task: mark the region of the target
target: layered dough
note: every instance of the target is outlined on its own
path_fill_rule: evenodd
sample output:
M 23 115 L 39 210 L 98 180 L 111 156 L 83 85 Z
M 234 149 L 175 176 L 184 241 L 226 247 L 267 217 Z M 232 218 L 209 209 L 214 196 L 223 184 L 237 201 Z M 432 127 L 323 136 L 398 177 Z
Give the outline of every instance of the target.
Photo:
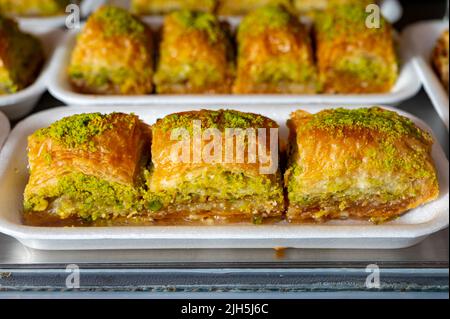
M 155 81 L 157 93 L 164 94 L 223 94 L 230 93 L 234 75 L 233 52 L 227 26 L 223 24 L 212 14 L 187 11 L 178 11 L 165 17 L 160 52 L 159 62 L 155 76 Z
M 349 110 L 344 109 L 326 110 L 313 115 L 303 111 L 294 112 L 289 120 L 290 138 L 289 164 L 285 176 L 285 184 L 288 192 L 289 204 L 287 219 L 292 222 L 306 222 L 313 221 L 320 222 L 332 219 L 363 219 L 378 223 L 384 222 L 397 217 L 411 209 L 435 199 L 440 194 L 435 167 L 431 156 L 432 140 L 431 136 L 417 127 L 408 119 L 393 112 L 377 108 Z
M 313 55 L 312 46 L 307 28 L 299 22 L 297 18 L 284 7 L 276 5 L 270 5 L 254 11 L 244 18 L 238 30 L 238 65 L 237 78 L 233 87 L 233 93 L 238 94 L 279 93 L 292 94 L 315 93 L 319 89 Z
M 82 93 L 97 94 L 128 95 L 139 95 L 153 93 L 153 82 L 154 50 L 152 32 L 145 24 L 125 10 L 110 6 L 103 6 L 90 16 L 84 28 L 78 38 L 72 54 L 68 72 L 69 79 L 76 90 Z

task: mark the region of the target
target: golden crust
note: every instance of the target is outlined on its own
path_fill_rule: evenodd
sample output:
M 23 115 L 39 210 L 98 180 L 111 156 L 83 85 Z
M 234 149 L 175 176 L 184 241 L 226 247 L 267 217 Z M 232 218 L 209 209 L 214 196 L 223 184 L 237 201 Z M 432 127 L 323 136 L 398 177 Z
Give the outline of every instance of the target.
M 360 110 L 360 115 L 346 111 L 338 111 L 345 115 L 345 122 L 354 124 L 340 124 L 338 116 L 333 117 L 333 111 L 326 111 L 313 115 L 303 111 L 294 112 L 289 122 L 291 147 L 289 157 L 289 167 L 285 175 L 285 181 L 290 201 L 287 216 L 288 220 L 293 222 L 324 221 L 332 219 L 363 219 L 375 222 L 383 222 L 397 217 L 409 210 L 437 198 L 439 191 L 436 172 L 431 154 L 432 141 L 428 135 L 403 118 L 379 109 Z M 366 117 L 373 127 L 365 126 L 364 122 L 355 120 L 356 116 Z M 390 123 L 384 127 L 382 122 Z
M 102 125 L 111 127 L 84 144 L 77 146 L 68 146 L 51 136 L 44 135 L 38 132 L 30 136 L 28 140 L 28 149 L 29 167 L 31 172 L 29 182 L 26 188 L 25 194 L 38 193 L 39 189 L 56 184 L 59 178 L 67 174 L 78 173 L 96 177 L 102 180 L 127 185 L 134 185 L 142 167 L 142 159 L 149 153 L 150 133 L 149 127 L 141 122 L 136 116 L 119 113 L 113 113 Z
M 102 7 L 89 18 L 83 30 L 77 39 L 75 48 L 72 53 L 71 60 L 68 72 L 70 81 L 77 91 L 88 94 L 137 95 L 153 93 L 154 42 L 152 32 L 147 26 L 125 12 L 118 8 L 110 7 Z M 120 23 L 120 19 L 126 20 Z
M 157 93 L 162 94 L 226 94 L 231 92 L 231 87 L 234 76 L 234 69 L 232 48 L 227 30 L 228 26 L 220 23 L 213 15 L 180 12 L 166 16 L 164 22 L 159 61 L 155 78 Z M 196 19 L 210 20 L 204 28 L 188 25 L 191 23 L 195 24 Z M 190 16 L 186 18 L 185 14 Z M 184 19 L 192 21 L 184 21 Z
M 221 166 L 228 170 L 244 171 L 248 175 L 259 175 L 260 163 L 249 163 L 248 152 L 245 152 L 243 163 L 239 163 L 236 157 L 238 153 L 234 152 L 230 163 L 222 162 L 218 164 L 214 162 L 210 163 L 204 162 L 202 158 L 201 163 L 195 163 L 191 155 L 192 161 L 186 163 L 178 162 L 174 162 L 171 156 L 171 152 L 173 148 L 180 141 L 170 138 L 173 130 L 181 127 L 191 129 L 192 121 L 200 121 L 202 128 L 202 132 L 211 127 L 216 128 L 221 132 L 222 144 L 222 159 L 225 159 L 225 128 L 237 128 L 232 122 L 225 120 L 224 111 L 214 111 L 203 110 L 199 111 L 190 111 L 177 113 L 158 121 L 152 128 L 153 139 L 152 144 L 152 162 L 155 168 L 154 172 L 156 177 L 161 173 L 160 179 L 164 179 L 164 175 L 168 172 L 181 175 L 191 170 L 200 169 L 204 167 L 214 167 Z M 253 128 L 264 128 L 268 131 L 271 128 L 278 128 L 277 123 L 270 119 L 256 114 L 235 112 L 233 113 L 237 116 L 244 114 L 256 123 Z M 270 151 L 270 132 L 266 132 L 266 139 L 265 149 L 267 155 Z M 202 149 L 210 142 L 203 140 L 198 146 Z M 194 147 L 194 143 L 190 143 L 190 150 L 192 155 L 195 151 Z M 172 120 L 172 119 L 183 119 L 182 121 Z M 273 174 L 274 179 L 276 174 Z M 258 142 L 256 146 L 258 149 Z
M 318 14 L 314 30 L 316 46 L 316 57 L 319 74 L 324 93 L 355 94 L 389 92 L 393 87 L 397 79 L 398 71 L 397 57 L 393 39 L 393 30 L 389 23 L 383 20 L 381 21 L 382 27 L 370 29 L 365 26 L 367 16 L 364 12 L 364 6 L 353 6 L 330 7 L 323 13 Z
M 238 43 L 239 48 L 237 77 L 233 87 L 233 94 L 271 94 L 315 93 L 318 89 L 312 47 L 308 30 L 292 15 L 284 25 L 271 25 L 272 21 L 259 21 L 257 14 L 266 15 L 271 15 L 281 19 L 283 15 L 290 14 L 280 7 L 265 7 L 245 18 L 239 30 Z M 254 22 L 249 19 L 254 19 Z
M 234 111 L 211 111 L 204 110 L 172 114 L 158 121 L 152 128 L 153 137 L 152 148 L 152 170 L 148 183 L 150 192 L 157 196 L 156 200 L 163 203 L 162 208 L 153 216 L 163 219 L 170 218 L 174 214 L 183 218 L 183 213 L 189 214 L 191 220 L 215 219 L 219 221 L 230 217 L 250 221 L 255 218 L 281 217 L 284 211 L 284 197 L 278 161 L 278 148 L 275 149 L 276 154 L 271 154 L 275 145 L 270 133 L 270 128 L 277 129 L 278 125 L 274 121 L 259 115 Z M 239 137 L 234 136 L 232 146 L 227 139 L 227 129 L 242 129 L 244 133 L 249 129 L 255 129 L 255 135 L 247 135 L 247 141 L 242 158 L 238 157 L 237 146 Z M 180 129 L 186 129 L 184 137 L 189 143 L 187 147 L 188 153 L 186 158 L 173 157 L 173 151 L 180 142 L 180 138 L 171 134 Z M 263 151 L 271 160 L 262 166 L 270 169 L 266 172 L 261 170 L 261 163 L 256 159 L 250 161 L 250 154 L 256 155 L 249 150 L 251 143 L 260 155 Z M 260 133 L 257 129 L 265 130 L 266 134 L 265 146 L 261 142 L 257 137 Z M 205 132 L 211 129 L 217 130 L 213 139 L 204 139 Z M 204 151 L 213 143 L 221 148 L 214 148 L 214 154 L 210 151 Z M 205 158 L 205 154 L 218 156 Z M 201 130 L 197 128 L 201 123 Z M 151 201 L 156 201 L 154 196 Z

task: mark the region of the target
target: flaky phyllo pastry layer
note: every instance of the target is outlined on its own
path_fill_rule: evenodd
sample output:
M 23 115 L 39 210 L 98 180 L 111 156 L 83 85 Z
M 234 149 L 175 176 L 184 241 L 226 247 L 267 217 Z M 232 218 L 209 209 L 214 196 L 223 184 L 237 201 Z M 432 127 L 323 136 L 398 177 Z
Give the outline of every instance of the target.
M 364 219 L 379 223 L 395 218 L 409 210 L 437 198 L 439 191 L 438 181 L 431 153 L 433 141 L 430 135 L 417 127 L 408 119 L 393 112 L 377 108 L 349 110 L 344 109 L 326 110 L 313 115 L 303 111 L 294 112 L 289 120 L 290 136 L 289 163 L 285 178 L 289 201 L 287 220 L 296 222 L 313 221 L 324 221 L 330 219 Z
M 226 163 L 220 159 L 226 148 L 223 137 L 228 127 L 244 130 L 256 129 L 255 139 L 244 139 L 246 145 L 254 145 L 259 157 L 271 153 L 271 129 L 277 129 L 276 123 L 262 116 L 232 111 L 201 111 L 170 115 L 154 124 L 152 131 L 135 116 L 117 113 L 103 115 L 95 113 L 75 115 L 56 122 L 47 128 L 40 129 L 29 137 L 29 152 L 30 178 L 25 190 L 25 221 L 31 224 L 47 225 L 63 219 L 63 225 L 95 225 L 150 224 L 156 221 L 169 224 L 246 222 L 261 223 L 266 218 L 281 219 L 284 208 L 284 198 L 281 175 L 278 165 L 278 147 L 262 168 L 260 161 L 249 160 L 250 153 L 244 153 L 243 161 L 237 160 L 238 152 L 232 153 L 231 161 Z M 188 140 L 197 134 L 195 123 L 200 124 L 200 135 L 211 129 L 215 129 L 217 140 L 224 151 L 214 151 L 219 155 L 213 163 L 202 157 L 202 161 L 172 161 L 171 152 L 180 140 L 171 139 L 172 131 L 184 129 Z M 209 144 L 207 139 L 200 144 L 201 151 Z M 153 158 L 150 162 L 150 144 L 152 139 Z M 258 129 L 268 133 L 257 140 L 260 133 Z M 276 138 L 273 145 L 278 146 L 278 134 Z M 194 151 L 194 141 L 188 149 Z
M 153 89 L 153 36 L 149 27 L 123 9 L 110 6 L 103 6 L 90 16 L 85 26 L 77 39 L 68 70 L 68 75 L 71 83 L 80 93 L 103 94 L 112 94 L 135 95 L 152 93 Z

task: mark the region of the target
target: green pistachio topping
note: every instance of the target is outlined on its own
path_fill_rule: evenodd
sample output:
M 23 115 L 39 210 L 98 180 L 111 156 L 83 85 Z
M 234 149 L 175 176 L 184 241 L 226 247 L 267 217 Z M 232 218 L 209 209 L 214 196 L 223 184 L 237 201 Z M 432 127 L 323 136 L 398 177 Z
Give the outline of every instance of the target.
M 316 114 L 313 117 L 303 129 L 310 128 L 315 128 L 333 131 L 337 129 L 350 128 L 362 128 L 374 130 L 385 133 L 387 137 L 396 138 L 407 135 L 412 135 L 422 140 L 432 142 L 431 136 L 426 132 L 417 127 L 411 120 L 394 112 L 377 107 L 371 108 L 363 108 L 351 110 L 342 108 L 326 110 Z
M 213 14 L 201 12 L 197 12 L 185 10 L 181 10 L 175 12 L 170 15 L 185 28 L 199 30 L 207 33 L 209 38 L 211 42 L 215 42 L 219 39 L 222 32 L 219 21 Z
M 103 115 L 99 113 L 90 113 L 88 114 L 79 114 L 64 118 L 54 123 L 48 127 L 38 130 L 34 135 L 35 137 L 42 138 L 51 138 L 59 142 L 68 148 L 72 148 L 84 145 L 93 146 L 89 145 L 92 140 L 92 138 L 101 134 L 107 130 L 113 128 L 113 123 L 111 123 L 111 118 L 112 114 L 108 115 Z
M 229 128 L 239 128 L 243 129 L 250 128 L 262 128 L 267 120 L 263 116 L 255 114 L 247 113 L 231 110 L 221 110 L 219 111 L 204 111 L 184 114 L 182 113 L 168 115 L 163 119 L 159 120 L 156 125 L 156 128 L 166 131 L 175 128 L 182 128 L 191 129 L 193 125 L 193 121 L 198 120 L 202 122 L 202 129 L 215 128 L 222 130 Z M 269 127 L 277 127 L 276 123 L 272 123 Z
M 254 11 L 245 17 L 239 27 L 238 34 L 238 38 L 240 39 L 247 34 L 257 34 L 263 32 L 267 29 L 283 28 L 287 26 L 292 22 L 294 18 L 287 9 L 284 8 L 284 6 L 271 4 L 260 8 Z
M 89 18 L 98 21 L 103 25 L 104 29 L 103 28 L 105 36 L 117 36 L 128 35 L 132 36 L 135 35 L 139 36 L 145 34 L 145 25 L 138 19 L 124 9 L 112 6 L 103 6 Z

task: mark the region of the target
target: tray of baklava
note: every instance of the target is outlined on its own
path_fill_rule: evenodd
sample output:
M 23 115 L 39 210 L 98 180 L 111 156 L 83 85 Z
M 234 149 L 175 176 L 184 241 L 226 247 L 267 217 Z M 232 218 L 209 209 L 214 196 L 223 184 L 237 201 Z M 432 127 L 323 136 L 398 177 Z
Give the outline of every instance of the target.
M 219 104 L 234 105 L 251 104 L 262 105 L 278 103 L 395 104 L 416 94 L 421 85 L 401 43 L 389 22 L 380 15 L 375 19 L 368 14 L 363 0 L 334 1 L 326 9 L 319 11 L 306 23 L 302 17 L 280 4 L 270 4 L 257 9 L 240 18 L 224 18 L 208 12 L 183 9 L 171 12 L 159 19 L 139 17 L 122 8 L 106 5 L 94 12 L 80 30 L 70 32 L 58 51 L 52 64 L 49 90 L 54 96 L 68 104 L 82 105 L 178 104 L 215 105 Z
M 260 107 L 197 107 L 161 105 L 155 108 L 140 106 L 113 107 L 107 113 L 103 107 L 62 107 L 34 114 L 18 124 L 10 135 L 0 157 L 0 231 L 16 238 L 27 246 L 38 249 L 127 249 L 192 248 L 394 248 L 407 247 L 448 226 L 449 203 L 448 192 L 449 167 L 448 160 L 429 127 L 414 116 L 387 107 L 327 106 L 301 105 L 296 107 L 284 105 Z

